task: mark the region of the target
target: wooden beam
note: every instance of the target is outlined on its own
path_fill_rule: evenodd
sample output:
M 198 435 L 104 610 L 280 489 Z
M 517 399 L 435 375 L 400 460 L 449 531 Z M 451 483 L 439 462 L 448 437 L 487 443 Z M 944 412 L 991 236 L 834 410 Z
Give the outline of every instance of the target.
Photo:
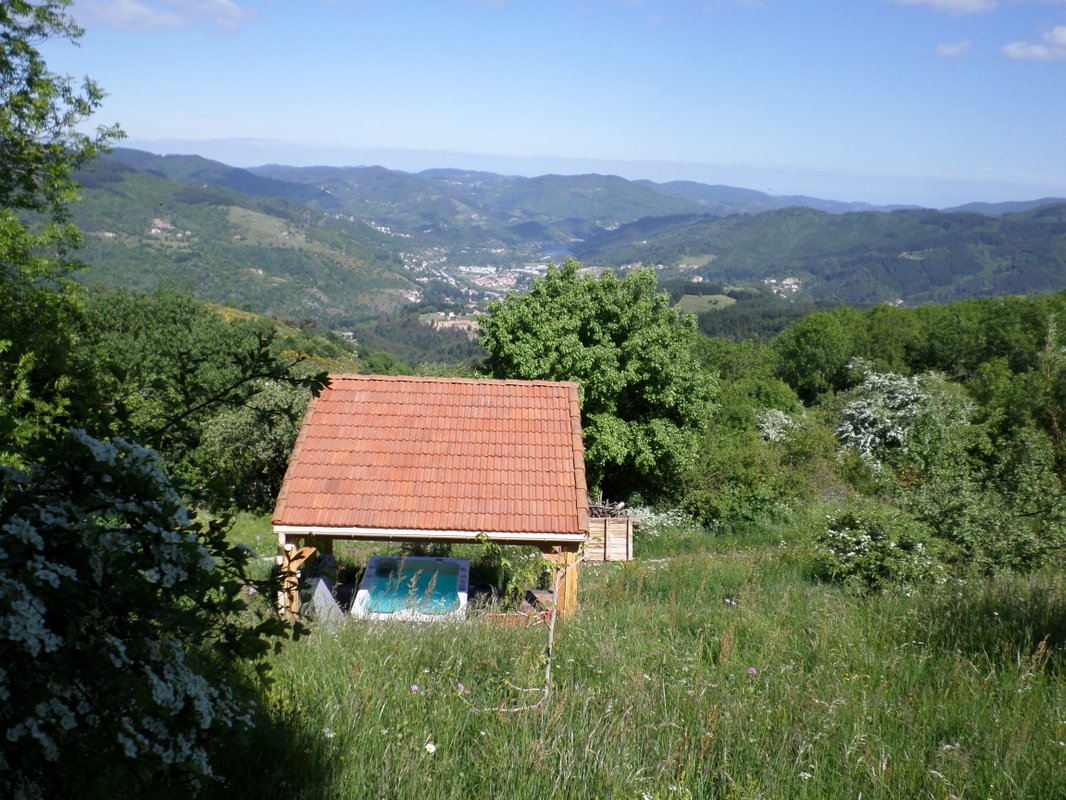
M 306 546 L 297 548 L 293 545 L 287 545 L 279 549 L 280 587 L 278 598 L 278 608 L 283 617 L 291 621 L 298 617 L 300 606 L 300 584 L 298 572 L 301 567 L 305 565 L 310 566 L 317 553 L 316 548 Z
M 572 614 L 577 611 L 578 595 L 578 561 L 580 544 L 563 544 L 557 546 L 541 548 L 544 557 L 552 564 L 552 585 L 555 590 L 555 606 L 557 613 L 564 617 Z

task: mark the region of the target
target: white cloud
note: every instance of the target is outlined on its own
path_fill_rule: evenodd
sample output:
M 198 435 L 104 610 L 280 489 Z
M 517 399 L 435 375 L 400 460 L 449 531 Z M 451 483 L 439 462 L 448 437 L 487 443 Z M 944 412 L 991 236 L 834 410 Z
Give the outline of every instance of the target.
M 1066 26 L 1058 26 L 1045 34 L 1043 38 L 1052 46 L 1057 47 L 1066 47 Z
M 994 12 L 998 6 L 998 0 L 893 0 L 898 4 L 912 6 L 926 6 L 938 11 L 959 15 L 967 15 Z
M 1044 43 L 1032 43 L 1028 41 L 1018 41 L 1009 43 L 1002 48 L 1000 52 L 1004 56 L 1011 59 L 1050 62 L 1066 61 L 1066 26 L 1059 26 L 1041 35 Z
M 944 58 L 957 59 L 966 57 L 969 53 L 973 44 L 968 41 L 959 41 L 961 42 L 945 43 L 939 44 L 936 48 L 936 55 Z
M 253 14 L 233 0 L 78 0 L 74 7 L 74 12 L 79 22 L 84 25 L 104 25 L 128 31 L 156 33 L 174 31 L 197 27 L 207 27 L 233 31 L 252 18 Z

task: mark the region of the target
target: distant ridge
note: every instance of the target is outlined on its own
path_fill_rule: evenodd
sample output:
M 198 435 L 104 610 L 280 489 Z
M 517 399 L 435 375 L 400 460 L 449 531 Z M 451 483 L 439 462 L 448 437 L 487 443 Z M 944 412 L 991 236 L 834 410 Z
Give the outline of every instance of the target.
M 996 203 L 974 202 L 944 210 L 947 212 L 977 213 L 989 216 L 1001 216 L 1005 214 L 1025 212 L 1045 206 L 1066 203 L 1066 198 L 1049 197 L 1030 201 L 1012 201 Z
M 115 148 L 111 157 L 139 170 L 153 172 L 181 182 L 199 181 L 262 197 L 281 197 L 324 209 L 339 208 L 354 200 L 374 209 L 376 201 L 388 196 L 391 205 L 402 204 L 405 196 L 418 203 L 428 199 L 426 192 L 440 200 L 453 196 L 466 204 L 481 199 L 491 203 L 528 201 L 534 205 L 521 208 L 543 214 L 551 214 L 545 203 L 573 205 L 573 193 L 587 198 L 614 193 L 613 203 L 602 203 L 594 212 L 617 213 L 619 223 L 643 217 L 696 212 L 724 216 L 735 214 L 754 214 L 794 207 L 808 208 L 832 214 L 868 211 L 886 213 L 899 210 L 925 208 L 917 205 L 878 205 L 862 202 L 845 202 L 803 195 L 775 195 L 752 189 L 693 181 L 652 182 L 596 173 L 565 175 L 550 173 L 534 177 L 498 174 L 490 171 L 439 167 L 413 173 L 374 165 L 299 167 L 273 164 L 240 169 L 196 155 L 160 155 L 128 148 Z M 975 202 L 942 210 L 996 216 L 1063 202 L 1064 198 L 1051 198 L 993 203 Z M 558 216 L 589 216 L 588 209 L 579 207 L 574 214 L 562 213 Z M 336 197 L 338 187 L 344 197 Z
M 663 193 L 692 200 L 703 206 L 706 212 L 723 216 L 733 213 L 759 213 L 791 207 L 804 207 L 835 214 L 859 211 L 890 211 L 918 206 L 880 206 L 859 202 L 843 202 L 799 195 L 795 196 L 777 196 L 755 190 L 745 189 L 722 185 L 712 185 L 690 181 L 676 181 L 659 184 L 648 181 L 636 181 L 650 186 Z

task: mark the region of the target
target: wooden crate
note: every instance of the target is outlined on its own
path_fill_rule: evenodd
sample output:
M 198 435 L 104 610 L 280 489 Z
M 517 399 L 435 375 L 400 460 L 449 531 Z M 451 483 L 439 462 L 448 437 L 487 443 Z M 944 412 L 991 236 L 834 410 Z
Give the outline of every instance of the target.
M 589 518 L 589 536 L 584 546 L 585 560 L 592 562 L 633 560 L 633 519 L 629 517 L 617 517 L 615 518 Z

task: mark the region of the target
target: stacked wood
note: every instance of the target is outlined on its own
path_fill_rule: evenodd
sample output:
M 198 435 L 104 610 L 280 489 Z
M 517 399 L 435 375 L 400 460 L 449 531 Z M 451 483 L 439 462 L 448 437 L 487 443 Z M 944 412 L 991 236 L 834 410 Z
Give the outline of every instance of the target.
M 585 560 L 594 562 L 611 561 L 627 561 L 633 559 L 633 517 L 619 516 L 617 517 L 591 517 L 589 521 L 589 536 L 584 546 Z
M 624 502 L 612 503 L 601 498 L 599 500 L 591 501 L 589 511 L 590 517 L 599 518 L 617 518 L 626 516 L 627 512 L 625 510 L 626 506 Z

